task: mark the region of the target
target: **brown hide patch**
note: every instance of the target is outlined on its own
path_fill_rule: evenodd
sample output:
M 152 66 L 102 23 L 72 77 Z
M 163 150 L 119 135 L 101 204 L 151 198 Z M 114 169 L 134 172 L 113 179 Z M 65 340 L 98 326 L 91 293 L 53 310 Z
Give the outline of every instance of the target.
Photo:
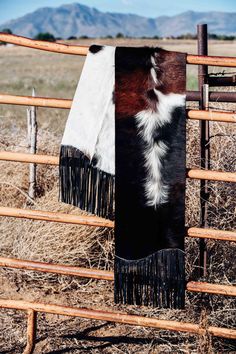
M 186 53 L 171 52 L 158 48 L 153 48 L 151 51 L 149 47 L 149 56 L 148 60 L 137 67 L 136 63 L 134 70 L 120 71 L 116 72 L 115 98 L 116 110 L 116 115 L 117 119 L 134 116 L 141 111 L 149 109 L 156 112 L 157 108 L 158 98 L 154 91 L 154 88 L 165 94 L 173 93 L 184 94 L 186 90 L 185 84 L 186 66 Z M 151 74 L 151 68 L 154 68 L 157 80 L 157 84 L 154 81 Z M 153 57 L 155 62 L 155 67 L 151 61 L 151 57 Z M 134 62 L 136 59 L 135 54 L 134 56 Z
M 171 52 L 163 50 L 159 50 L 154 53 L 155 62 L 157 66 L 159 74 L 159 82 L 155 87 L 164 94 L 174 93 L 181 94 L 185 94 L 186 90 L 186 54 L 177 52 Z
M 116 77 L 115 101 L 116 105 L 116 116 L 118 119 L 124 117 L 137 115 L 136 114 L 141 111 L 149 108 L 155 111 L 156 107 L 157 97 L 154 92 L 155 84 L 151 77 L 149 69 L 145 68 L 139 70 L 135 70 L 132 72 L 125 72 L 119 73 Z

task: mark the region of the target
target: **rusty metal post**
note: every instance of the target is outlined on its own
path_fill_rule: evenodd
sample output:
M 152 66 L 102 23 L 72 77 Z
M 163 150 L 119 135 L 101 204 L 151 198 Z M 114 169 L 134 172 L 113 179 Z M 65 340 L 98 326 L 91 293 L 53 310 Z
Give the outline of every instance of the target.
M 209 121 L 200 121 L 200 147 L 201 169 L 210 169 L 210 157 L 209 134 Z M 200 183 L 200 227 L 207 227 L 207 203 L 209 194 L 207 181 L 203 180 Z M 198 70 L 198 83 L 200 94 L 199 109 L 203 110 L 208 108 L 206 104 L 207 100 L 204 98 L 206 98 L 204 86 L 207 82 L 208 76 L 208 69 L 207 65 L 199 65 Z M 208 55 L 208 39 L 207 24 L 200 24 L 197 26 L 198 42 L 198 54 L 206 56 Z M 206 276 L 207 270 L 207 254 L 206 243 L 204 239 L 200 239 L 199 244 L 200 249 L 199 250 L 199 276 Z

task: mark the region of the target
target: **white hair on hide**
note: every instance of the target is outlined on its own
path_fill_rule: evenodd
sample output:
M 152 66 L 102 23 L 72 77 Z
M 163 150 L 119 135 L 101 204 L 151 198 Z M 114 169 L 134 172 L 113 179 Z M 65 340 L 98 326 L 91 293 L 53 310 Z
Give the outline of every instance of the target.
M 147 176 L 144 186 L 147 206 L 151 206 L 155 207 L 160 204 L 166 203 L 168 200 L 168 186 L 163 182 L 162 173 L 162 160 L 167 154 L 169 147 L 162 140 L 156 141 L 154 139 L 154 135 L 155 131 L 158 127 L 162 127 L 166 124 L 171 122 L 173 110 L 177 108 L 185 105 L 185 95 L 180 94 L 170 93 L 165 95 L 160 91 L 154 88 L 154 91 L 157 97 L 156 111 L 149 109 L 139 112 L 135 117 L 137 125 L 139 129 L 139 133 L 146 145 L 144 153 L 145 162 L 145 166 L 147 170 Z M 151 75 L 155 83 L 158 82 L 152 67 L 151 71 Z

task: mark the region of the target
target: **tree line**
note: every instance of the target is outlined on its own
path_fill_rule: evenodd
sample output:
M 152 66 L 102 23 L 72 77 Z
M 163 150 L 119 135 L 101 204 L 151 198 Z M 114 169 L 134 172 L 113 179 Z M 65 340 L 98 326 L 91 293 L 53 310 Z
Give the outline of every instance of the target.
M 60 40 L 66 39 L 69 40 L 86 39 L 93 38 L 85 35 L 79 36 L 69 36 L 68 38 L 56 37 L 52 34 L 48 32 L 41 32 L 36 35 L 33 39 L 38 40 L 53 42 Z M 188 33 L 177 36 L 165 36 L 163 37 L 155 35 L 156 36 L 144 36 L 138 38 L 145 39 L 173 39 L 192 40 L 197 39 L 197 35 L 195 34 Z M 232 35 L 220 35 L 212 33 L 213 34 L 209 33 L 211 34 L 208 34 L 208 39 L 219 40 L 236 40 L 236 36 Z M 100 37 L 103 38 L 110 39 L 117 38 L 132 38 L 132 37 L 124 35 L 123 33 L 119 32 L 115 36 L 109 35 Z M 2 33 L 13 34 L 11 30 L 12 29 L 6 28 L 1 30 Z M 0 44 L 4 44 L 6 43 L 1 42 Z

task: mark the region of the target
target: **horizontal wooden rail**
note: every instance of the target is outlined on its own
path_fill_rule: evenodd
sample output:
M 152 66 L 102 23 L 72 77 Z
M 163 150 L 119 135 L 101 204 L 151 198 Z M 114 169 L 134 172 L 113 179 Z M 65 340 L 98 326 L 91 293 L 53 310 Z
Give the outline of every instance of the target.
M 75 215 L 57 212 L 37 210 L 25 209 L 6 207 L 0 207 L 0 216 L 1 216 L 30 219 L 35 220 L 64 223 L 82 225 L 113 228 L 114 226 L 114 222 L 109 220 L 94 216 L 79 215 Z M 236 231 L 230 231 L 218 230 L 203 228 L 191 227 L 186 229 L 186 235 L 190 237 L 197 238 L 206 238 L 219 240 L 236 242 Z
M 212 66 L 227 67 L 236 67 L 236 57 L 232 57 L 214 56 L 209 56 L 191 55 L 187 55 L 187 64 L 202 65 Z
M 56 264 L 26 260 L 3 257 L 0 257 L 0 267 L 19 269 L 49 273 L 60 274 L 70 276 L 75 276 L 103 280 L 114 281 L 114 273 L 111 271 L 107 271 L 98 269 L 88 268 L 84 268 L 70 265 Z M 219 284 L 214 284 L 203 282 L 195 282 L 191 281 L 186 284 L 186 289 L 191 292 L 200 292 L 214 294 L 230 296 L 236 296 L 236 286 L 223 285 Z
M 226 112 L 211 111 L 201 110 L 189 110 L 187 114 L 187 116 L 189 119 L 200 120 L 205 120 L 223 122 L 232 123 L 236 123 L 236 113 Z
M 56 167 L 59 163 L 59 158 L 58 156 L 44 155 L 37 154 L 23 153 L 14 152 L 6 151 L 0 151 L 0 160 L 10 161 L 15 162 L 30 163 L 45 164 L 52 165 L 56 165 Z
M 18 218 L 23 218 L 36 220 L 56 222 L 62 223 L 75 224 L 91 226 L 98 227 L 106 227 L 110 228 L 114 227 L 114 223 L 112 221 L 95 216 L 79 215 L 68 214 L 64 213 L 38 210 L 25 209 L 6 207 L 0 207 L 0 216 L 6 216 Z
M 5 151 L 0 151 L 0 160 L 16 162 L 29 163 L 45 164 L 54 165 L 59 165 L 59 157 L 55 156 L 24 153 L 13 152 Z M 186 169 L 186 177 L 193 179 L 201 179 L 205 180 L 206 179 L 216 181 L 232 182 L 236 182 L 236 173 L 232 172 L 225 172 L 209 170 L 193 169 Z
M 199 282 L 191 281 L 189 282 L 188 282 L 186 287 L 188 291 L 193 292 L 197 292 L 213 294 L 219 295 L 234 296 L 235 298 L 236 294 L 236 286 L 228 285 L 217 284 L 213 284 L 205 282 Z
M 112 281 L 114 278 L 113 272 L 98 269 L 78 267 L 69 265 L 48 263 L 42 262 L 25 260 L 5 257 L 0 257 L 0 267 L 13 268 L 17 269 L 21 269 L 33 271 L 37 271 L 47 273 L 51 273 L 64 275 L 71 276 L 75 276 L 95 279 Z
M 51 108 L 70 109 L 72 100 L 68 99 L 62 99 L 41 97 L 21 96 L 16 95 L 0 94 L 0 104 L 10 104 L 19 105 L 34 106 Z M 214 121 L 234 123 L 236 122 L 236 113 L 215 111 L 195 110 L 187 110 L 187 118 L 191 119 L 204 120 L 209 120 Z
M 25 96 L 5 94 L 0 93 L 0 104 L 7 104 L 29 106 L 34 106 L 47 108 L 51 108 L 70 109 L 72 103 L 71 99 L 66 99 L 43 97 L 39 97 Z M 236 102 L 236 92 L 209 92 L 209 100 L 213 102 Z M 200 101 L 200 91 L 186 91 L 186 97 L 187 101 Z M 226 113 L 218 111 L 211 117 L 211 120 L 221 121 L 221 113 Z M 204 113 L 201 118 L 191 118 L 188 114 L 188 118 L 192 119 L 208 119 L 207 116 L 204 118 Z M 196 110 L 199 112 L 206 112 L 204 111 Z M 216 114 L 218 118 L 215 120 Z M 232 112 L 228 114 L 233 114 Z M 188 112 L 192 112 L 191 110 Z
M 4 33 L 0 33 L 0 41 L 1 41 L 18 45 L 32 48 L 47 51 L 66 54 L 70 54 L 86 56 L 88 52 L 88 46 L 82 46 L 62 44 L 43 41 L 33 40 L 25 37 L 8 34 Z M 227 67 L 236 67 L 236 57 L 209 56 L 187 55 L 187 64 L 202 65 L 220 66 Z
M 135 315 L 131 315 L 126 313 L 115 312 L 98 310 L 57 305 L 55 304 L 47 304 L 35 302 L 30 302 L 22 300 L 0 299 L 0 308 L 14 309 L 27 311 L 30 309 L 38 312 L 77 317 L 124 324 L 154 328 L 173 331 L 191 333 L 197 335 L 205 335 L 207 332 L 214 336 L 233 339 L 236 339 L 236 330 L 227 328 L 210 326 L 206 329 L 201 327 L 197 324 L 185 322 L 180 322 L 172 320 L 164 320 Z
M 70 109 L 72 101 L 71 99 L 62 99 L 54 98 L 40 97 L 22 96 L 16 95 L 0 94 L 0 104 L 11 104 L 16 105 L 33 106 L 42 107 L 53 108 Z
M 187 177 L 193 179 L 208 180 L 217 181 L 232 182 L 236 182 L 236 172 L 225 172 L 210 170 L 193 169 L 189 169 L 187 172 Z
M 0 32 L 0 41 L 4 42 L 9 43 L 15 44 L 20 46 L 52 52 L 64 54 L 69 54 L 86 56 L 88 51 L 88 46 L 83 46 L 71 45 L 48 42 L 49 41 L 44 41 L 34 40 L 26 37 L 14 35 L 3 33 Z
M 187 229 L 187 234 L 189 237 L 196 238 L 204 238 L 218 240 L 225 241 L 229 241 L 236 242 L 236 231 L 217 230 L 213 229 L 205 228 L 191 227 Z

